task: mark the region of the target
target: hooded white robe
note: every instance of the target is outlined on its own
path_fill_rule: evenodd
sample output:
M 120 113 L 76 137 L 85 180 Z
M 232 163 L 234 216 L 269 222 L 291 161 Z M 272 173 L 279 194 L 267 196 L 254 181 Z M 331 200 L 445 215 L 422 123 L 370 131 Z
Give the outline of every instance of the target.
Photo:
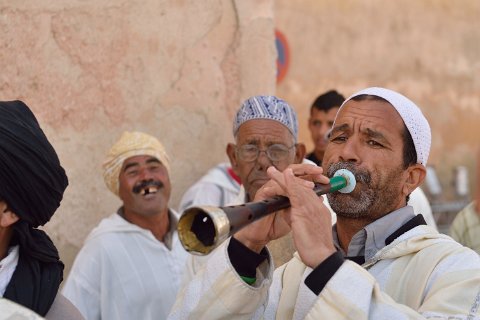
M 156 239 L 150 231 L 128 222 L 116 213 L 104 219 L 100 223 L 88 236 L 83 247 L 78 254 L 63 289 L 63 293 L 80 311 L 87 320 L 102 319 L 130 320 L 135 319 L 165 319 L 175 301 L 187 255 L 180 243 L 176 232 L 171 232 L 171 250 L 162 242 Z

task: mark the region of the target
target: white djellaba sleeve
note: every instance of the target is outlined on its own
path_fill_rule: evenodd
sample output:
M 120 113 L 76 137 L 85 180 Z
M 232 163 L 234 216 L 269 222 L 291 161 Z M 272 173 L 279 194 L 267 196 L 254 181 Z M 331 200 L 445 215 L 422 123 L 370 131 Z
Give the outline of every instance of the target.
M 237 273 L 230 262 L 227 250 L 230 239 L 215 250 L 202 269 L 178 294 L 176 301 L 168 318 L 169 320 L 190 319 L 260 319 L 263 315 L 274 269 L 271 256 L 257 268 L 256 284 L 252 286 L 245 283 Z

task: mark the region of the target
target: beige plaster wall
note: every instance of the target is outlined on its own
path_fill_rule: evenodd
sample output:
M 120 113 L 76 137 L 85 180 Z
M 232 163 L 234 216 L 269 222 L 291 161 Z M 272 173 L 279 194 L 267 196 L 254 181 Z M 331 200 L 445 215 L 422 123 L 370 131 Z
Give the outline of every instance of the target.
M 275 4 L 275 26 L 286 35 L 290 47 L 291 55 L 290 68 L 284 80 L 278 85 L 277 94 L 293 104 L 299 112 L 301 140 L 307 142 L 309 151 L 312 146 L 307 126 L 310 105 L 318 95 L 334 87 L 346 95 L 368 86 L 384 86 L 404 93 L 420 106 L 429 120 L 432 128 L 433 142 L 429 163 L 435 165 L 445 188 L 449 187 L 454 165 L 466 165 L 472 173 L 476 147 L 480 147 L 480 2 L 475 0 L 460 0 L 456 1 L 442 0 L 411 0 L 391 1 L 369 0 L 364 1 L 346 0 L 301 0 L 297 1 L 277 0 Z
M 115 211 L 121 202 L 105 188 L 101 175 L 101 163 L 106 152 L 124 130 L 139 130 L 158 136 L 166 147 L 172 159 L 173 204 L 175 208 L 186 188 L 210 167 L 225 159 L 225 146 L 231 139 L 231 119 L 241 101 L 251 95 L 262 93 L 275 93 L 275 61 L 273 0 L 180 0 L 170 1 L 148 0 L 127 0 L 13 1 L 1 0 L 0 8 L 0 100 L 22 99 L 32 108 L 57 151 L 70 180 L 62 205 L 46 228 L 58 247 L 68 269 L 88 232 L 104 217 Z
M 306 126 L 309 106 L 317 94 L 335 87 L 347 95 L 365 86 L 380 85 L 401 91 L 420 105 L 431 122 L 434 138 L 430 163 L 436 165 L 445 183 L 451 178 L 450 171 L 455 164 L 473 167 L 474 150 L 480 143 L 480 18 L 480 2 L 473 0 L 404 0 L 400 1 L 308 0 L 170 0 L 122 0 L 16 1 L 0 0 L 0 100 L 22 99 L 33 109 L 48 136 L 56 148 L 70 178 L 70 185 L 60 208 L 46 228 L 59 248 L 68 269 L 85 237 L 98 221 L 115 210 L 120 202 L 104 187 L 100 168 L 105 152 L 124 130 L 141 130 L 160 137 L 172 157 L 173 204 L 175 208 L 186 188 L 214 164 L 225 159 L 224 147 L 231 139 L 231 120 L 235 110 L 244 98 L 259 93 L 276 93 L 297 107 L 301 127 L 300 138 L 311 147 Z M 288 37 L 291 53 L 290 69 L 285 79 L 276 88 L 274 67 L 276 54 L 273 40 L 274 25 Z

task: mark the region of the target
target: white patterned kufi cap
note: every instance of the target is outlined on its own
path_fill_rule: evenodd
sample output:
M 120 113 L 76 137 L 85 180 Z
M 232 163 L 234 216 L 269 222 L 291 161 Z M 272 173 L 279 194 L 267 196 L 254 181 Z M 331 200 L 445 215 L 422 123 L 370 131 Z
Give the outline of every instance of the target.
M 364 95 L 370 95 L 380 97 L 389 102 L 396 110 L 403 120 L 412 138 L 415 148 L 417 156 L 417 163 L 426 166 L 430 151 L 431 143 L 431 130 L 427 120 L 416 104 L 404 96 L 394 91 L 388 89 L 377 87 L 370 87 L 354 94 L 344 101 L 339 110 L 344 106 L 346 102 L 357 96 Z
M 103 173 L 104 180 L 109 190 L 118 196 L 119 194 L 119 177 L 121 169 L 125 160 L 132 157 L 145 155 L 155 157 L 166 167 L 168 174 L 170 170 L 169 163 L 169 159 L 164 147 L 157 138 L 141 132 L 124 132 L 116 143 L 112 147 L 109 151 L 103 165 L 104 172 Z
M 236 136 L 239 128 L 242 124 L 250 120 L 265 119 L 277 121 L 287 127 L 294 137 L 296 143 L 297 142 L 298 132 L 298 124 L 296 112 L 287 102 L 274 96 L 255 96 L 246 100 L 241 106 L 234 119 L 233 126 L 233 135 Z

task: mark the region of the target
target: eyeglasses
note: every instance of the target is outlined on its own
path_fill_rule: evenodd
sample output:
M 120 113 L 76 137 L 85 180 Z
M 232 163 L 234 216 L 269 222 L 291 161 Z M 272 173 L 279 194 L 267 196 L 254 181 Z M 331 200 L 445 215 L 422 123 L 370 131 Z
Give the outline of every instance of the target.
M 257 145 L 250 144 L 246 144 L 236 148 L 236 152 L 239 158 L 244 161 L 248 162 L 252 162 L 256 160 L 259 156 L 260 152 L 265 152 L 268 158 L 273 162 L 278 162 L 286 159 L 289 155 L 291 149 L 295 147 L 295 144 L 290 147 L 288 147 L 282 144 L 275 144 L 268 146 L 266 150 L 260 150 Z

